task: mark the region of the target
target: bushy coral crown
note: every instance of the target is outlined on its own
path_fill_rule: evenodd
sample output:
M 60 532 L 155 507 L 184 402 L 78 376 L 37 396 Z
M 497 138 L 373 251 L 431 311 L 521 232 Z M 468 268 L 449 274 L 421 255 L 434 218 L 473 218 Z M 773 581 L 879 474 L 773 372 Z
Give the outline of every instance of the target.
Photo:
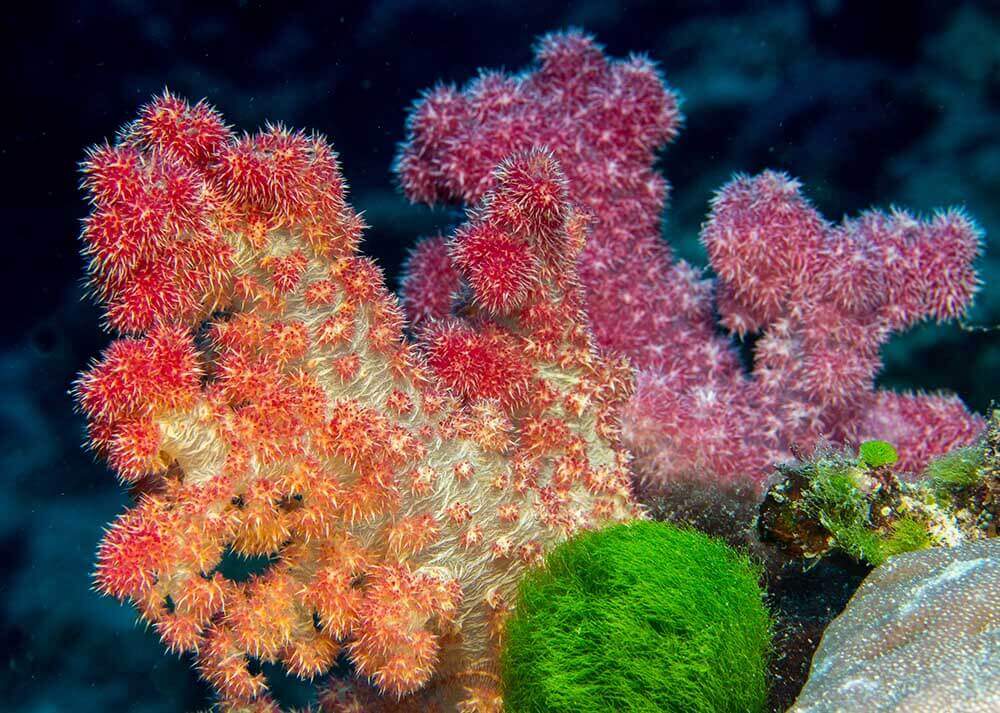
M 503 618 L 519 574 L 553 544 L 579 529 L 636 515 L 615 416 L 632 383 L 625 365 L 598 356 L 582 319 L 574 259 L 585 243 L 585 224 L 568 205 L 564 176 L 551 154 L 530 151 L 504 161 L 484 202 L 449 244 L 480 317 L 472 324 L 441 326 L 428 336 L 427 359 L 403 341 L 402 313 L 374 263 L 356 254 L 363 221 L 349 207 L 334 153 L 324 139 L 275 126 L 237 138 L 207 104 L 191 105 L 167 93 L 145 107 L 116 143 L 92 149 L 84 165 L 84 184 L 94 208 L 82 232 L 91 281 L 112 328 L 125 334 L 76 383 L 77 402 L 87 417 L 91 442 L 137 495 L 137 504 L 114 522 L 98 549 L 97 588 L 133 602 L 171 650 L 191 652 L 227 707 L 275 708 L 252 662 L 278 662 L 305 680 L 326 673 L 342 650 L 381 694 L 417 695 L 421 705 L 497 710 L 495 659 Z M 264 556 L 271 564 L 245 581 L 227 579 L 219 566 L 233 556 Z M 348 695 L 339 683 L 320 696 L 332 710 L 367 699 L 363 685 Z

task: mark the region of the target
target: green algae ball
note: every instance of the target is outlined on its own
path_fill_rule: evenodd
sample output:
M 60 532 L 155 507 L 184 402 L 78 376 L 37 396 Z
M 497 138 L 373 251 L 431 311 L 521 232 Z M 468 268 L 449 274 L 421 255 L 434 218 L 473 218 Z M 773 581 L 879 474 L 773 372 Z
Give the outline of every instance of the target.
M 878 440 L 872 440 L 861 443 L 859 447 L 859 455 L 861 460 L 868 466 L 873 468 L 888 465 L 892 465 L 898 461 L 898 454 L 896 448 L 889 442 Z
M 579 535 L 557 547 L 546 558 L 543 566 L 529 572 L 521 582 L 515 610 L 508 620 L 501 668 L 507 713 L 710 712 L 754 712 L 764 710 L 766 699 L 765 671 L 770 644 L 771 621 L 758 584 L 760 571 L 745 557 L 720 542 L 696 531 L 654 521 L 637 521 Z

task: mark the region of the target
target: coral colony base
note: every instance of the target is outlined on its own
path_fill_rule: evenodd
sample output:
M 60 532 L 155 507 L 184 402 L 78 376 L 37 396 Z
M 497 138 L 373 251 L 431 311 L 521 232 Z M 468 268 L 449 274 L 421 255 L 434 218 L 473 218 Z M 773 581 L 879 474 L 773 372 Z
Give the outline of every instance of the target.
M 349 206 L 334 152 L 324 138 L 272 125 L 252 135 L 236 136 L 212 107 L 164 94 L 144 107 L 113 144 L 91 148 L 82 170 L 92 208 L 82 234 L 90 281 L 110 329 L 121 335 L 74 386 L 92 444 L 131 490 L 137 502 L 111 525 L 99 548 L 96 581 L 101 592 L 132 601 L 171 651 L 188 652 L 226 710 L 276 710 L 261 664 L 280 664 L 290 675 L 318 682 L 317 705 L 327 710 L 499 711 L 502 707 L 499 664 L 503 627 L 523 572 L 576 532 L 643 516 L 631 486 L 695 477 L 710 490 L 743 478 L 754 484 L 792 446 L 875 435 L 896 443 L 910 467 L 975 439 L 984 424 L 955 398 L 873 391 L 879 347 L 891 333 L 923 319 L 960 315 L 975 291 L 979 231 L 964 214 L 951 210 L 924 222 L 904 213 L 871 213 L 832 227 L 804 201 L 794 180 L 776 172 L 737 178 L 716 197 L 703 237 L 719 279 L 714 283 L 671 255 L 658 235 L 667 184 L 652 168 L 655 151 L 676 134 L 680 119 L 675 98 L 648 59 L 609 60 L 589 37 L 573 31 L 541 39 L 536 68 L 516 76 L 487 72 L 463 91 L 439 86 L 415 106 L 397 167 L 406 193 L 416 201 L 465 200 L 469 219 L 449 237 L 425 241 L 414 252 L 402 295 L 416 342 L 404 340 L 404 313 L 374 264 L 357 252 L 364 223 Z M 744 374 L 734 349 L 715 330 L 714 309 L 735 334 L 760 333 L 751 375 Z M 243 578 L 223 575 L 234 556 L 263 559 L 264 570 Z M 327 675 L 342 655 L 354 666 L 351 680 Z

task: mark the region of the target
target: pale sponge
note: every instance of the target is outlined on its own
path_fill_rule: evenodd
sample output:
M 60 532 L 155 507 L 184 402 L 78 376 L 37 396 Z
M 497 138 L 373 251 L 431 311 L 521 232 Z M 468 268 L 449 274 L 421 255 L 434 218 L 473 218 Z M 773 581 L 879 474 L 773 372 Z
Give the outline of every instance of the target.
M 992 539 L 972 542 L 953 548 L 935 548 L 895 556 L 867 577 L 842 614 L 828 627 L 812 662 L 811 674 L 791 713 L 832 713 L 836 711 L 880 711 L 989 713 L 1000 709 L 1000 541 Z

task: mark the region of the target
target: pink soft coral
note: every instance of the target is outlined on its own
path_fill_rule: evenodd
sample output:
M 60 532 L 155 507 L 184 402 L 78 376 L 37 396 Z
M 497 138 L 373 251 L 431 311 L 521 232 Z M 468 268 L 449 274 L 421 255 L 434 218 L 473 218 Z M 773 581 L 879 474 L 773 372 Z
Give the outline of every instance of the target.
M 623 424 L 641 479 L 655 488 L 685 478 L 721 485 L 761 482 L 772 462 L 786 458 L 792 445 L 808 449 L 821 439 L 893 438 L 908 468 L 919 468 L 929 456 L 973 440 L 984 424 L 953 396 L 900 395 L 874 390 L 880 348 L 891 334 L 926 319 L 956 318 L 969 304 L 978 285 L 971 264 L 979 251 L 980 231 L 966 215 L 952 209 L 924 222 L 904 212 L 871 212 L 833 227 L 802 198 L 797 181 L 777 171 L 737 177 L 717 194 L 702 237 L 718 279 L 713 283 L 683 261 L 675 261 L 660 237 L 660 220 L 668 185 L 652 168 L 656 150 L 676 135 L 680 121 L 676 98 L 647 59 L 609 60 L 589 35 L 571 32 L 544 36 L 536 49 L 537 67 L 514 76 L 487 71 L 461 91 L 445 85 L 433 89 L 415 104 L 396 168 L 406 194 L 414 201 L 475 201 L 490 184 L 492 166 L 510 151 L 544 145 L 566 167 L 570 199 L 593 217 L 591 239 L 579 260 L 589 322 L 601 347 L 626 354 L 638 369 L 637 389 Z M 444 241 L 434 239 L 416 248 L 403 286 L 404 302 L 417 326 L 446 315 L 440 308 L 462 292 Z M 716 328 L 717 321 L 737 336 L 757 335 L 754 365 L 747 374 L 730 342 Z

